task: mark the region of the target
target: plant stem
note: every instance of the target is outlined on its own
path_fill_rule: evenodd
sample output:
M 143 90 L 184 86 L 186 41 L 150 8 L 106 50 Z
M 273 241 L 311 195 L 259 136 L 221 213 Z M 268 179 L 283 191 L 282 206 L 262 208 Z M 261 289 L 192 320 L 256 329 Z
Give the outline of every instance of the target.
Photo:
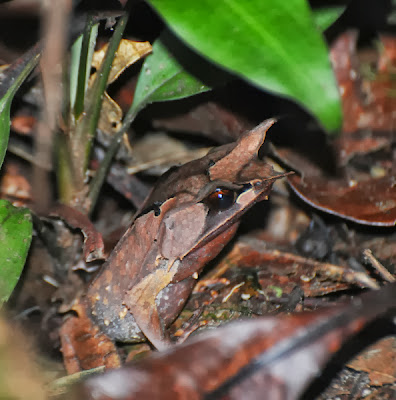
M 119 131 L 117 132 L 108 148 L 104 158 L 101 163 L 95 175 L 90 184 L 90 190 L 88 195 L 89 201 L 90 206 L 89 213 L 92 213 L 97 201 L 100 191 L 105 180 L 112 160 L 118 149 L 123 136 L 126 131 L 135 118 L 137 114 L 134 112 L 133 114 L 129 112 L 133 109 L 131 107 L 124 119 L 123 123 Z
M 129 12 L 125 12 L 118 22 L 116 28 L 107 48 L 106 54 L 100 69 L 97 73 L 96 79 L 90 92 L 86 99 L 86 105 L 84 108 L 84 114 L 81 121 L 77 124 L 77 128 L 73 140 L 74 157 L 77 165 L 77 173 L 80 179 L 84 181 L 88 165 L 92 142 L 95 135 L 99 119 L 103 97 L 107 84 L 108 78 L 113 60 L 121 39 L 129 16 Z

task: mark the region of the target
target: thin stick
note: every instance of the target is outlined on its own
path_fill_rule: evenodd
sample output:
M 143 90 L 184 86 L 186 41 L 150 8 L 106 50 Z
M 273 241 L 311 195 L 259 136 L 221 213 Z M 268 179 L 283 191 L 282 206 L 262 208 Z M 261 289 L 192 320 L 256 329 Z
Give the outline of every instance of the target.
M 377 260 L 373 255 L 370 249 L 366 249 L 363 253 L 366 259 L 377 271 L 386 281 L 391 282 L 395 282 L 396 278 Z

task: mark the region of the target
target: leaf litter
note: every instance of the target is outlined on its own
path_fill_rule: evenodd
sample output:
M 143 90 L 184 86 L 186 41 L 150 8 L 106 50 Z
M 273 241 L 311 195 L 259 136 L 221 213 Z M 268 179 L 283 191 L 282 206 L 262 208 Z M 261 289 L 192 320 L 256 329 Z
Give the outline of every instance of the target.
M 255 398 L 264 391 L 272 398 L 294 398 L 303 393 L 346 340 L 352 338 L 383 314 L 394 315 L 395 286 L 384 282 L 385 278 L 366 261 L 365 251 L 370 248 L 373 259 L 381 263 L 391 276 L 395 275 L 396 258 L 393 232 L 363 230 L 357 225 L 345 225 L 345 220 L 377 228 L 394 226 L 396 205 L 390 144 L 393 140 L 394 118 L 392 111 L 392 70 L 394 39 L 382 37 L 383 50 L 378 61 L 377 75 L 374 80 L 365 79 L 356 54 L 356 35 L 348 32 L 334 44 L 332 54 L 337 79 L 342 89 L 343 108 L 346 115 L 342 135 L 330 143 L 338 172 L 343 177 L 329 177 L 317 166 L 306 168 L 309 163 L 293 164 L 298 173 L 287 178 L 294 191 L 308 204 L 308 208 L 296 208 L 295 199 L 275 194 L 274 204 L 263 218 L 274 219 L 288 225 L 281 235 L 274 236 L 274 228 L 269 226 L 240 237 L 215 261 L 198 283 L 185 308 L 170 330 L 173 339 L 183 343 L 162 354 L 151 354 L 150 348 L 139 345 L 121 346 L 122 357 L 135 362 L 115 371 L 89 379 L 75 388 L 78 398 L 120 398 L 131 399 L 138 395 L 153 398 L 196 398 Z M 51 256 L 60 266 L 64 257 L 68 258 L 71 267 L 57 273 L 68 297 L 62 304 L 72 303 L 77 291 L 91 276 L 87 268 L 79 278 L 75 277 L 77 261 L 90 256 L 92 250 L 101 240 L 94 228 L 73 211 L 70 215 L 58 212 L 55 219 L 60 217 L 67 222 L 60 228 L 50 228 L 57 240 L 62 230 L 66 235 Z M 379 391 L 395 393 L 394 334 L 365 349 L 363 354 L 345 364 L 364 384 L 360 386 L 360 398 L 369 390 L 372 396 Z M 230 121 L 234 128 L 231 135 L 236 136 L 242 129 L 235 114 L 229 110 L 222 110 L 204 102 L 201 119 L 211 115 L 224 117 L 220 129 L 209 116 L 205 129 L 209 137 L 215 137 Z M 172 154 L 172 150 L 181 148 L 176 141 L 171 149 L 157 154 L 149 161 L 135 157 L 132 173 L 147 169 L 147 165 L 159 167 L 185 161 L 189 151 Z M 15 186 L 18 182 L 16 173 L 3 176 L 4 193 L 21 198 L 20 192 L 8 190 L 15 175 Z M 110 132 L 120 120 L 118 110 L 116 119 L 107 110 L 103 115 L 107 120 L 104 131 Z M 195 129 L 191 112 L 178 117 L 184 130 Z M 56 327 L 42 323 L 39 334 L 56 337 Z M 142 176 L 136 176 L 132 180 L 137 185 L 120 191 L 127 199 L 134 188 L 143 193 L 139 186 Z M 52 308 L 49 298 L 41 304 L 40 313 L 47 319 Z M 90 243 L 83 254 L 81 236 L 70 227 L 82 229 Z M 27 305 L 16 298 L 15 312 L 21 312 Z M 160 126 L 174 127 L 175 120 L 164 118 Z M 144 144 L 139 153 L 150 153 L 151 144 Z M 346 64 L 339 62 L 346 49 L 349 57 Z M 312 207 L 320 211 L 320 216 L 311 219 Z M 363 162 L 361 157 L 369 155 L 370 166 Z M 76 251 L 67 251 L 73 241 Z M 280 157 L 288 153 L 278 148 Z M 39 264 L 40 256 L 30 261 Z M 355 93 L 366 92 L 363 99 Z M 105 232 L 104 239 L 111 236 L 112 232 Z M 325 214 L 340 217 L 333 220 Z M 285 165 L 291 162 L 284 156 Z M 28 286 L 25 299 L 29 297 Z

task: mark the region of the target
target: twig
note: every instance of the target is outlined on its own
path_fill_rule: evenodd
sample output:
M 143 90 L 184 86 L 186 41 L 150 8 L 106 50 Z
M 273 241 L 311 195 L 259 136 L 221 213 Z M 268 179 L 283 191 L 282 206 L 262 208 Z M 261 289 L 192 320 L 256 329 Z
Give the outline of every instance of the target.
M 377 271 L 386 281 L 391 282 L 396 282 L 396 278 L 375 258 L 372 253 L 370 249 L 366 249 L 363 253 L 366 259 Z

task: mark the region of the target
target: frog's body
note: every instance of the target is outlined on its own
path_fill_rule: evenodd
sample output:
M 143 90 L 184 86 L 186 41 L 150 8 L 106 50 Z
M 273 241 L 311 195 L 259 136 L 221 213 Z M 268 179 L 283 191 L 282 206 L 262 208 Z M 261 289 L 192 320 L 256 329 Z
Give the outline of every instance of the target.
M 274 172 L 271 166 L 258 159 L 257 154 L 264 140 L 267 129 L 273 124 L 275 120 L 268 120 L 243 136 L 236 143 L 219 147 L 203 158 L 190 162 L 163 176 L 144 204 L 153 209 L 137 216 L 104 265 L 101 271 L 74 308 L 80 317 L 69 318 L 61 329 L 62 349 L 67 358 L 78 359 L 80 368 L 86 368 L 71 343 L 83 342 L 84 335 L 76 333 L 80 330 L 86 334 L 93 326 L 97 336 L 115 341 L 128 342 L 142 341 L 146 338 L 156 347 L 160 349 L 170 344 L 165 330 L 179 314 L 194 286 L 196 277 L 206 263 L 215 257 L 234 235 L 241 215 L 256 202 L 266 198 L 274 181 L 283 175 Z M 225 189 L 218 195 L 217 188 Z M 69 367 L 69 371 L 74 371 L 76 367 Z M 103 360 L 96 363 L 107 363 Z

